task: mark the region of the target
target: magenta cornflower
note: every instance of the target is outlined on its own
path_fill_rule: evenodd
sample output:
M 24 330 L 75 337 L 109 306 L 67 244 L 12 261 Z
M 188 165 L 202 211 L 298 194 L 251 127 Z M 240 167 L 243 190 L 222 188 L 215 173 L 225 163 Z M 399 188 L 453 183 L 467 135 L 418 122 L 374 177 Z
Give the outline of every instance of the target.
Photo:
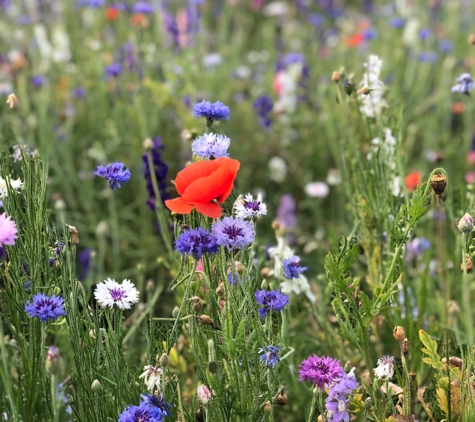
M 0 246 L 9 245 L 11 246 L 15 244 L 15 239 L 17 239 L 17 230 L 16 223 L 9 217 L 4 213 L 0 215 Z
M 331 387 L 335 382 L 341 378 L 344 373 L 344 371 L 338 360 L 332 358 L 327 356 L 321 358 L 315 355 L 311 355 L 308 359 L 304 359 L 300 365 L 299 374 L 299 380 L 303 382 L 306 381 L 311 381 L 313 385 L 318 386 L 321 391 L 325 391 L 325 386 Z

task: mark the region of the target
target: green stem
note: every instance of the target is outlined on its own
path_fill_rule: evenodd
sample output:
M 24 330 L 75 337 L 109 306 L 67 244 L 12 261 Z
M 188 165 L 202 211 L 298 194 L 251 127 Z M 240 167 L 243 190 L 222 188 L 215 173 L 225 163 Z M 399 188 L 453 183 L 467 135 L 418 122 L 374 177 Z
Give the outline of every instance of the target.
M 58 408 L 57 391 L 57 381 L 56 376 L 55 374 L 51 374 L 51 392 L 52 400 L 53 416 L 53 420 L 54 422 L 58 422 L 59 420 Z

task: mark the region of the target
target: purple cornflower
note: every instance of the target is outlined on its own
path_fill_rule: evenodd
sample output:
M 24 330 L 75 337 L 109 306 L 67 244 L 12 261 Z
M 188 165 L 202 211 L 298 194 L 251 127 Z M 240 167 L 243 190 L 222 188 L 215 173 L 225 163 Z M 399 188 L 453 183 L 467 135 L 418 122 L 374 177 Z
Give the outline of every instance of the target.
M 422 28 L 419 32 L 419 36 L 421 39 L 422 40 L 426 40 L 431 34 L 431 30 L 428 28 Z
M 296 204 L 291 194 L 285 194 L 281 196 L 279 205 L 277 211 L 277 218 L 281 225 L 287 228 L 291 229 L 296 227 L 297 223 L 297 219 L 295 214 L 296 210 Z
M 149 394 L 144 394 L 140 396 L 142 399 L 141 406 L 147 406 L 155 412 L 156 416 L 161 416 L 161 417 L 171 415 L 169 410 L 172 406 L 164 400 L 163 395 L 157 396 Z
M 152 156 L 153 168 L 157 182 L 161 201 L 163 202 L 170 197 L 168 190 L 168 180 L 167 182 L 168 167 L 162 158 L 162 152 L 164 149 L 161 138 L 157 137 L 153 142 L 152 148 L 150 152 Z M 149 194 L 149 198 L 147 202 L 148 207 L 153 211 L 155 209 L 157 198 L 156 199 L 152 180 L 151 173 L 148 161 L 147 153 L 142 156 L 142 160 L 144 164 L 143 170 L 145 179 L 147 184 L 147 190 Z
M 258 304 L 265 306 L 259 309 L 259 314 L 261 318 L 264 318 L 268 312 L 277 311 L 282 311 L 289 303 L 289 297 L 281 292 L 280 290 L 273 290 L 269 291 L 263 290 L 258 290 L 255 294 L 256 299 Z
M 389 23 L 389 26 L 393 28 L 401 28 L 404 26 L 405 22 L 405 21 L 403 18 L 399 17 L 395 17 L 391 19 Z
M 212 234 L 216 237 L 218 245 L 225 247 L 229 250 L 240 249 L 252 243 L 255 236 L 254 230 L 251 224 L 243 219 L 230 217 L 226 217 L 221 220 L 216 221 L 213 225 L 212 230 Z
M 427 63 L 434 64 L 438 62 L 439 56 L 436 52 L 426 51 L 422 51 L 418 56 L 418 60 L 423 63 Z
M 469 93 L 473 90 L 474 86 L 474 82 L 470 74 L 468 73 L 464 73 L 458 78 L 457 79 L 458 84 L 452 87 L 452 92 L 457 92 L 461 94 L 469 95 Z
M 17 229 L 15 221 L 12 220 L 11 217 L 7 216 L 5 212 L 0 215 L 0 246 L 8 245 L 13 246 L 17 237 Z
M 74 89 L 73 94 L 75 98 L 80 99 L 84 98 L 86 95 L 86 91 L 85 89 L 81 87 L 78 87 Z
M 137 13 L 150 14 L 154 11 L 152 6 L 147 3 L 143 1 L 139 1 L 135 3 L 132 8 L 133 13 Z
M 118 63 L 114 63 L 112 64 L 107 66 L 105 70 L 105 71 L 106 76 L 109 76 L 118 77 L 121 72 L 122 72 L 122 66 Z
M 87 277 L 89 273 L 91 260 L 92 253 L 92 249 L 88 247 L 78 254 L 78 260 L 80 264 L 81 271 L 79 277 L 80 280 L 85 280 Z
M 245 219 L 247 218 L 251 219 L 256 220 L 262 216 L 267 214 L 267 208 L 266 204 L 262 202 L 262 196 L 259 192 L 256 199 L 254 200 L 251 194 L 247 194 L 243 197 L 240 196 L 237 200 L 234 205 L 237 217 Z
M 406 261 L 412 261 L 415 257 L 420 256 L 421 256 L 423 251 L 428 250 L 430 246 L 430 242 L 425 238 L 421 237 L 421 238 L 416 237 L 407 243 L 406 248 L 407 252 L 406 257 Z
M 101 8 L 104 4 L 104 0 L 81 0 L 77 3 L 81 6 L 95 8 Z
M 171 14 L 165 12 L 164 15 L 164 21 L 165 27 L 170 37 L 171 44 L 173 45 L 175 51 L 178 51 L 180 48 L 180 34 L 178 26 L 174 16 Z
M 333 385 L 338 380 L 343 376 L 344 371 L 338 360 L 325 356 L 321 358 L 315 355 L 311 355 L 308 359 L 304 359 L 300 365 L 299 374 L 299 380 L 302 382 L 307 381 L 311 381 L 313 385 L 318 386 L 321 391 L 325 391 L 325 385 L 329 387 Z
M 29 301 L 25 306 L 25 310 L 27 314 L 31 317 L 38 317 L 41 322 L 46 322 L 51 319 L 57 320 L 61 315 L 67 315 L 63 308 L 64 299 L 56 295 L 48 296 L 43 293 L 39 293 L 33 297 L 31 303 Z
M 269 345 L 267 346 L 258 350 L 261 354 L 259 358 L 260 362 L 266 363 L 267 368 L 275 368 L 276 364 L 280 362 L 280 358 L 279 358 L 278 354 L 281 348 L 281 346 L 275 346 Z
M 109 185 L 112 190 L 116 189 L 121 187 L 120 183 L 126 182 L 130 181 L 131 173 L 129 169 L 122 169 L 125 165 L 121 162 L 114 162 L 116 163 L 109 164 L 105 167 L 101 166 L 102 165 L 98 166 L 97 170 L 94 174 L 100 177 L 105 178 L 109 181 Z
M 43 76 L 39 75 L 36 75 L 32 77 L 31 80 L 32 85 L 36 88 L 38 88 L 42 87 L 45 82 L 45 78 Z
M 199 227 L 200 228 L 184 230 L 178 238 L 175 245 L 175 249 L 183 255 L 188 254 L 192 255 L 196 259 L 200 259 L 204 253 L 215 254 L 218 250 L 218 246 L 216 238 L 206 229 Z
M 351 400 L 351 393 L 357 388 L 357 384 L 353 368 L 347 375 L 344 371 L 342 374 L 341 379 L 334 383 L 334 385 L 330 388 L 328 396 L 326 400 L 326 409 L 327 411 L 326 416 L 329 422 L 339 422 L 343 421 L 348 422 L 350 419 L 348 410 Z
M 162 422 L 163 420 L 162 416 L 156 416 L 156 412 L 152 409 L 143 403 L 139 406 L 133 405 L 128 406 L 119 416 L 119 422 Z
M 264 95 L 257 98 L 253 105 L 255 111 L 259 117 L 259 121 L 261 125 L 264 129 L 269 129 L 271 122 L 269 115 L 273 108 L 273 103 L 271 97 Z
M 284 259 L 283 263 L 283 267 L 284 277 L 290 280 L 294 279 L 295 278 L 299 278 L 299 275 L 307 269 L 307 267 L 304 267 L 300 266 L 299 261 L 300 261 L 300 257 L 296 256 L 292 256 L 292 257 Z
M 447 53 L 449 53 L 453 48 L 453 43 L 449 40 L 443 40 L 439 42 L 439 48 L 442 52 Z
M 365 41 L 369 41 L 375 39 L 377 35 L 377 33 L 376 29 L 372 28 L 367 28 L 362 32 L 363 38 Z
M 194 141 L 192 145 L 192 149 L 193 153 L 203 159 L 207 159 L 225 157 L 230 157 L 227 151 L 230 145 L 230 139 L 227 137 L 222 135 L 210 133 L 206 133 Z
M 211 103 L 207 101 L 203 101 L 194 105 L 194 115 L 198 117 L 205 117 L 207 126 L 210 127 L 214 121 L 221 120 L 228 120 L 229 118 L 230 111 L 228 107 L 222 103 L 218 101 L 214 103 Z

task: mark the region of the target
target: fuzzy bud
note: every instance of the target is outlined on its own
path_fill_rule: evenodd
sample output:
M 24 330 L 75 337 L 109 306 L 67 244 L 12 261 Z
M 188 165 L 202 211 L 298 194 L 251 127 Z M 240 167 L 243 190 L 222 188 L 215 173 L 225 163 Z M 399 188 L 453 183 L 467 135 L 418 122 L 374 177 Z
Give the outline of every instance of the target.
M 273 221 L 271 226 L 273 230 L 278 231 L 281 229 L 281 225 L 279 221 L 277 220 L 275 220 Z
M 219 330 L 219 329 L 211 318 L 207 315 L 204 314 L 199 317 L 198 317 L 201 324 L 204 325 L 209 325 L 213 328 L 217 330 Z
M 372 405 L 372 401 L 371 397 L 367 397 L 365 401 L 364 402 L 364 406 L 365 410 L 369 410 L 370 409 Z
M 197 296 L 194 296 L 190 298 L 189 301 L 192 302 L 193 306 L 192 306 L 194 311 L 196 312 L 200 312 L 202 309 L 203 308 L 201 299 Z
M 401 342 L 406 338 L 406 334 L 404 328 L 401 326 L 396 326 L 393 331 L 393 335 L 395 339 L 399 342 Z
M 102 388 L 100 381 L 97 379 L 95 379 L 91 384 L 91 390 L 94 392 L 99 392 Z
M 216 289 L 216 293 L 218 297 L 223 298 L 225 297 L 225 288 L 223 283 L 220 283 Z
M 470 214 L 466 213 L 457 223 L 457 227 L 460 232 L 466 234 L 471 232 L 474 226 L 474 222 L 473 219 Z
M 169 364 L 169 359 L 167 354 L 165 353 L 163 353 L 160 358 L 159 361 L 160 366 L 163 368 L 167 368 Z
M 331 79 L 333 82 L 338 83 L 341 81 L 341 74 L 339 72 L 335 71 L 332 74 Z
M 263 267 L 261 270 L 261 277 L 265 278 L 269 278 L 270 277 L 272 273 L 272 269 L 268 267 Z
M 287 394 L 286 396 L 284 393 L 284 388 L 281 388 L 281 389 L 278 395 L 277 396 L 275 401 L 278 405 L 283 406 L 287 404 L 288 400 Z
M 150 151 L 152 150 L 154 146 L 153 141 L 149 138 L 148 138 L 144 140 L 143 145 L 143 146 L 146 151 Z
M 95 331 L 91 329 L 89 332 L 89 336 L 91 339 L 95 339 Z
M 208 342 L 208 361 L 211 362 L 215 361 L 216 359 L 215 347 L 214 342 L 212 339 L 209 339 Z
M 7 101 L 5 102 L 10 106 L 8 107 L 13 108 L 18 105 L 18 100 L 15 94 L 13 93 L 7 97 Z
M 241 262 L 237 261 L 235 263 L 235 269 L 238 274 L 241 275 L 245 274 L 246 267 L 245 269 L 245 267 Z
M 48 351 L 46 361 L 46 371 L 52 375 L 61 375 L 64 369 L 64 363 L 63 359 L 60 354 L 59 348 L 55 346 L 51 346 Z

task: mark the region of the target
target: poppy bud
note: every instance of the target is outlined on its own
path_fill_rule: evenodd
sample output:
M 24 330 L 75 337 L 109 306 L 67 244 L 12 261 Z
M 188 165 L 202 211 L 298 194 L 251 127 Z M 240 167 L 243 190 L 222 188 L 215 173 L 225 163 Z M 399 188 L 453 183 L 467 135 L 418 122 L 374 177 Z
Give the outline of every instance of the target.
M 219 330 L 219 329 L 211 318 L 207 315 L 204 314 L 199 317 L 199 319 L 200 323 L 204 325 L 209 325 L 213 328 L 217 330 Z
M 223 298 L 224 298 L 225 294 L 225 289 L 223 283 L 220 283 L 216 289 L 216 293 L 218 297 Z
M 160 358 L 159 362 L 161 367 L 163 368 L 167 368 L 169 364 L 169 359 L 167 354 L 165 353 L 163 353 Z
M 196 312 L 198 312 L 202 310 L 202 303 L 200 298 L 196 296 L 194 296 L 190 298 L 189 301 L 193 303 L 193 310 Z

